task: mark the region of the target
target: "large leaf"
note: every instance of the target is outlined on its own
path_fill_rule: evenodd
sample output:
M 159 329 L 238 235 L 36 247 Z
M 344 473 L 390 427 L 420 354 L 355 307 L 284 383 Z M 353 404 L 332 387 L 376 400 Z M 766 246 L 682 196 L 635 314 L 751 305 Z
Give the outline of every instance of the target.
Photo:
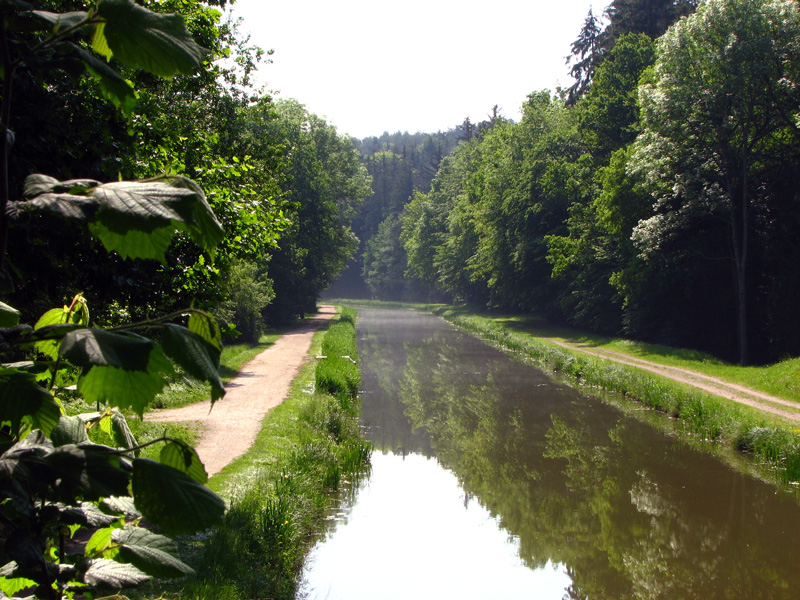
M 143 573 L 132 564 L 122 563 L 113 560 L 100 558 L 89 561 L 87 569 L 84 576 L 84 581 L 91 586 L 100 587 L 106 587 L 116 589 L 127 587 L 135 586 L 150 580 L 150 576 Z
M 177 558 L 178 552 L 176 543 L 170 538 L 153 533 L 143 528 L 127 526 L 123 529 L 114 530 L 111 534 L 112 540 L 120 546 L 120 558 L 133 564 L 145 573 L 159 577 L 179 577 L 194 573 L 193 569 Z
M 221 351 L 222 347 L 222 339 L 221 332 L 217 323 L 213 316 L 206 312 L 194 310 L 189 317 L 188 328 Z
M 86 327 L 89 321 L 89 313 L 85 302 L 80 294 L 74 300 L 71 307 L 65 306 L 62 308 L 52 309 L 46 312 L 37 322 L 34 327 L 35 330 L 39 330 L 49 326 L 65 324 L 74 324 Z M 58 340 L 47 340 L 34 343 L 36 350 L 52 360 L 57 359 L 59 342 Z
M 186 189 L 176 188 L 157 182 L 130 182 L 125 181 L 109 183 L 100 186 L 93 192 L 93 198 L 98 200 L 101 207 L 97 218 L 112 231 L 123 233 L 132 229 L 149 231 L 181 219 L 180 215 L 170 206 L 170 202 L 186 198 L 193 200 L 196 196 L 195 192 Z
M 116 59 L 134 68 L 139 68 L 163 77 L 171 77 L 176 73 L 191 74 L 200 66 L 206 52 L 196 44 L 186 28 L 183 18 L 175 14 L 164 14 L 156 13 L 136 4 L 131 0 L 101 0 L 98 9 L 99 14 L 106 21 L 103 28 L 98 28 L 93 42 L 96 50 L 107 53 L 109 49 Z
M 221 498 L 189 476 L 173 468 L 148 459 L 134 459 L 132 485 L 136 505 L 145 518 L 159 526 L 169 533 L 192 533 L 221 523 L 225 508 L 224 503 Z
M 16 435 L 24 422 L 30 423 L 33 428 L 40 429 L 48 436 L 58 423 L 61 413 L 61 409 L 51 394 L 37 383 L 34 375 L 14 369 L 0 368 L 0 423 L 9 423 L 13 434 Z
M 65 336 L 60 348 L 60 354 L 74 365 L 86 368 L 97 366 L 110 366 L 129 371 L 146 371 L 151 353 L 155 347 L 155 343 L 148 339 L 133 333 L 121 333 L 98 329 L 81 329 L 70 333 Z
M 102 184 L 98 181 L 90 179 L 78 179 L 62 181 L 46 175 L 40 174 L 32 174 L 27 176 L 24 184 L 23 195 L 26 199 L 31 200 L 43 194 L 64 194 L 80 196 L 86 196 L 93 189 Z
M 13 327 L 19 323 L 20 316 L 20 312 L 16 309 L 0 301 L 0 327 Z
M 175 176 L 136 182 L 114 182 L 95 186 L 93 180 L 78 180 L 63 182 L 41 175 L 33 175 L 26 180 L 25 196 L 32 199 L 25 202 L 10 203 L 10 211 L 46 210 L 68 218 L 88 221 L 92 232 L 99 238 L 108 251 L 115 251 L 125 258 L 153 258 L 164 262 L 166 250 L 177 230 L 184 231 L 205 250 L 211 250 L 224 238 L 224 232 L 199 186 L 187 178 Z
M 220 350 L 193 331 L 175 324 L 166 324 L 161 341 L 162 348 L 167 356 L 198 380 L 205 381 L 211 384 L 212 403 L 225 395 L 225 389 L 218 372 L 220 357 Z
M 141 416 L 146 406 L 165 386 L 165 377 L 172 372 L 172 366 L 159 347 L 153 347 L 146 371 L 132 371 L 110 366 L 95 366 L 82 372 L 79 378 L 77 388 L 87 401 L 92 402 L 108 403 L 124 409 L 131 409 Z
M 142 516 L 136 508 L 132 498 L 129 496 L 111 496 L 103 499 L 100 504 L 101 508 L 114 514 L 114 515 L 121 514 L 133 518 L 138 518 Z
M 118 515 L 111 515 L 103 512 L 94 504 L 90 502 L 81 502 L 78 506 L 64 506 L 61 510 L 61 522 L 65 524 L 76 524 L 93 528 L 98 527 L 104 527 L 121 520 Z
M 194 181 L 185 177 L 173 175 L 162 176 L 157 180 L 173 188 L 190 190 L 195 195 L 183 197 L 183 201 L 174 202 L 173 207 L 180 214 L 184 224 L 183 229 L 188 232 L 195 242 L 203 248 L 209 250 L 217 246 L 224 236 L 224 231 L 221 224 L 208 203 L 201 187 Z M 193 200 L 190 202 L 184 201 L 189 198 Z
M 71 416 L 61 415 L 57 425 L 50 434 L 50 438 L 55 446 L 60 446 L 68 444 L 78 444 L 89 440 L 86 428 L 86 423 L 78 416 Z
M 3 574 L 0 578 L 0 590 L 9 597 L 14 597 L 19 592 L 25 589 L 29 588 L 33 589 L 38 584 L 33 580 L 22 577 L 8 577 Z
M 204 484 L 208 481 L 208 477 L 203 464 L 200 460 L 195 449 L 186 444 L 176 441 L 167 441 L 160 451 L 159 460 L 161 463 L 167 465 L 187 474 L 199 483 Z
M 137 100 L 137 95 L 132 85 L 105 62 L 76 45 L 71 45 L 75 53 L 82 61 L 88 71 L 100 85 L 103 96 L 122 111 L 126 115 L 131 115 Z
M 102 430 L 113 439 L 116 446 L 120 448 L 130 449 L 137 446 L 137 442 L 130 428 L 124 415 L 114 407 L 110 412 L 102 417 L 99 423 Z
M 175 227 L 170 225 L 145 232 L 135 230 L 119 233 L 111 230 L 101 223 L 97 222 L 89 224 L 90 232 L 100 240 L 108 252 L 116 252 L 124 258 L 136 258 L 156 260 L 166 265 L 166 253 L 175 234 Z
M 64 30 L 79 26 L 83 22 L 88 20 L 88 12 L 78 11 L 62 13 L 57 13 L 39 10 L 35 10 L 30 13 L 52 25 L 52 32 L 57 33 Z
M 69 444 L 56 448 L 43 460 L 59 474 L 60 479 L 56 487 L 61 500 L 69 504 L 80 498 L 87 500 L 97 500 L 103 497 L 115 495 L 123 495 L 127 493 L 130 474 L 121 458 L 111 453 L 107 447 L 90 444 L 74 445 Z

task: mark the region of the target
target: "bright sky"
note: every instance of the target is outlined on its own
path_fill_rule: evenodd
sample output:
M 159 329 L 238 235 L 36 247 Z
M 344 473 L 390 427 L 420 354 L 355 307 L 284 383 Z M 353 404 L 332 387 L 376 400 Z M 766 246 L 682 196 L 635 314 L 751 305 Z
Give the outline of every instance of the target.
M 558 0 L 547 2 L 531 0 L 405 0 L 398 2 L 371 0 L 235 0 L 233 15 L 244 18 L 243 31 L 252 35 L 251 41 L 265 49 L 274 49 L 273 63 L 261 67 L 259 80 L 280 97 L 294 98 L 342 132 L 358 138 L 398 131 L 443 131 L 460 124 L 467 115 L 474 122 L 484 121 L 494 105 L 499 105 L 502 115 L 517 120 L 520 108 L 529 92 L 572 85 L 565 60 L 591 6 L 596 15 L 601 14 L 607 2 L 592 5 L 591 0 Z

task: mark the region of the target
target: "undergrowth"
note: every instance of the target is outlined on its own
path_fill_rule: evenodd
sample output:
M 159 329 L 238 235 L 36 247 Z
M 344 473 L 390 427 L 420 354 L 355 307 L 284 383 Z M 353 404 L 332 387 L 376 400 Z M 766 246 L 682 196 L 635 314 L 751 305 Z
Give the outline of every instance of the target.
M 681 421 L 690 432 L 705 439 L 726 443 L 737 450 L 749 453 L 776 473 L 783 483 L 800 482 L 800 434 L 790 424 L 746 406 L 736 404 L 680 383 L 631 367 L 554 345 L 527 333 L 512 329 L 489 318 L 444 308 L 434 311 L 446 319 L 503 349 L 520 354 L 532 360 L 541 368 L 566 376 L 579 385 L 625 395 Z

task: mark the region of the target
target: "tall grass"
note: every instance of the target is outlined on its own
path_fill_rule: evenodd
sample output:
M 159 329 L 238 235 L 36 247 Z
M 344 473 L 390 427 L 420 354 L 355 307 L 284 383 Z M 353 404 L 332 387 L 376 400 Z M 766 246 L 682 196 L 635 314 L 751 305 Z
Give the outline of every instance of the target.
M 688 432 L 708 440 L 725 443 L 736 449 L 750 454 L 774 473 L 784 483 L 800 482 L 800 436 L 790 423 L 753 409 L 642 370 L 560 347 L 490 318 L 453 309 L 437 309 L 437 314 L 502 349 L 524 356 L 541 368 L 564 376 L 575 385 L 624 395 L 681 421 Z
M 294 599 L 304 558 L 316 535 L 324 529 L 323 520 L 337 493 L 349 481 L 357 479 L 368 469 L 371 448 L 361 435 L 358 419 L 357 385 L 353 389 L 352 382 L 358 380 L 358 365 L 347 361 L 350 366 L 342 369 L 319 369 L 312 361 L 305 365 L 293 384 L 288 398 L 265 417 L 262 429 L 250 452 L 227 467 L 210 481 L 210 486 L 229 500 L 229 508 L 222 526 L 211 531 L 206 538 L 193 540 L 184 545 L 186 559 L 198 573 L 177 588 L 157 588 L 162 595 L 197 600 L 240 600 L 256 598 Z M 326 331 L 316 334 L 310 353 L 319 354 L 335 349 L 358 361 L 355 343 L 355 311 L 345 309 Z
M 341 403 L 346 406 L 350 404 L 350 399 L 356 398 L 360 382 L 360 374 L 357 363 L 357 348 L 355 332 L 356 310 L 344 307 L 338 320 L 330 325 L 323 341 L 321 350 L 322 356 L 316 366 L 316 384 L 318 391 L 330 394 L 340 399 Z

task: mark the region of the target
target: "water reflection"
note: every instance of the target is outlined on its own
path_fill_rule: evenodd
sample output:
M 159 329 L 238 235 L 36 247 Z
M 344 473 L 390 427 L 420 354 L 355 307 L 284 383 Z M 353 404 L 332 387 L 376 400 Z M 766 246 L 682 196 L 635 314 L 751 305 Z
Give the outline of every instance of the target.
M 441 496 L 425 494 L 432 487 L 416 462 L 443 464 L 461 497 L 462 519 L 472 510 L 480 511 L 498 534 L 513 542 L 516 562 L 526 566 L 529 574 L 557 573 L 559 589 L 538 593 L 544 584 L 521 584 L 524 593 L 460 595 L 465 598 L 537 597 L 542 598 L 797 598 L 800 580 L 794 561 L 800 554 L 800 511 L 794 500 L 721 464 L 717 459 L 689 449 L 607 405 L 578 395 L 570 388 L 551 384 L 546 376 L 482 344 L 434 317 L 407 312 L 364 310 L 359 325 L 365 396 L 362 409 L 370 438 L 385 454 L 376 453 L 372 479 L 359 494 L 347 528 L 362 510 L 378 511 L 373 489 L 384 476 L 403 484 L 391 497 L 426 498 L 422 508 L 433 505 Z M 389 523 L 371 520 L 368 528 L 378 536 L 365 544 L 373 556 L 399 549 L 391 564 L 392 572 L 417 573 L 422 567 L 410 559 L 434 546 L 440 558 L 457 556 L 470 539 L 480 540 L 480 530 L 466 523 L 443 531 L 417 517 L 417 525 L 400 519 L 408 510 L 385 499 Z M 498 581 L 494 569 L 471 573 L 476 581 Z M 440 569 L 440 580 L 454 582 L 466 564 L 450 573 Z M 451 593 L 413 594 L 418 598 L 450 597 Z M 372 588 L 373 594 L 343 598 L 390 597 Z M 410 540 L 391 527 L 399 521 Z M 322 568 L 324 552 L 316 554 L 316 568 Z M 396 459 L 403 469 L 384 466 Z

